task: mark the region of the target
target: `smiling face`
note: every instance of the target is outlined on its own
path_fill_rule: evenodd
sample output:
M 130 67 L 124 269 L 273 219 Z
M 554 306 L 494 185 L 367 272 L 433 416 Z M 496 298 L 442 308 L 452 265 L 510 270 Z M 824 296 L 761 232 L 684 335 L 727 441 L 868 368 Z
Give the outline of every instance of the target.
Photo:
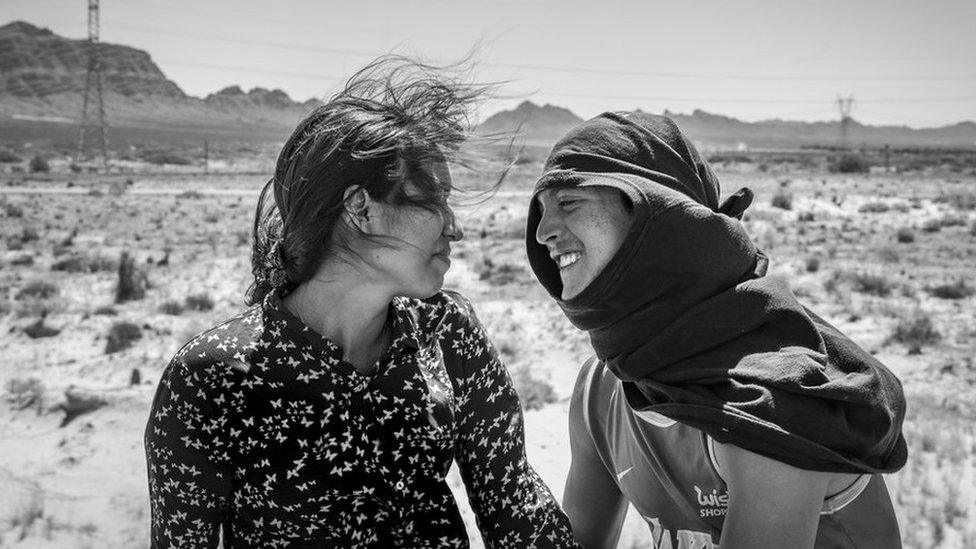
M 561 298 L 565 301 L 576 296 L 588 286 L 602 271 L 620 248 L 632 224 L 632 218 L 624 193 L 611 187 L 590 186 L 583 187 L 552 188 L 538 193 L 537 200 L 541 215 L 535 237 L 539 243 L 546 246 L 553 261 L 557 264 L 563 288 Z

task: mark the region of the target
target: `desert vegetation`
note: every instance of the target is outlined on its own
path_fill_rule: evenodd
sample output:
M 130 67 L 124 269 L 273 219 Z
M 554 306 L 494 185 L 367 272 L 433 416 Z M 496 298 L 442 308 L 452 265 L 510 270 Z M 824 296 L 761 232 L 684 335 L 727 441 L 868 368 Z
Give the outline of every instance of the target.
M 149 173 L 153 160 L 192 156 L 190 150 L 132 152 L 141 169 L 106 175 L 73 173 L 64 159 L 50 156 L 48 172 L 29 173 L 33 154 L 4 149 L 0 161 L 26 168 L 0 179 L 0 349 L 5 368 L 0 369 L 0 484 L 0 546 L 28 547 L 31 540 L 57 547 L 145 547 L 148 505 L 141 437 L 156 382 L 170 357 L 194 334 L 240 311 L 250 272 L 248 227 L 265 172 L 197 175 L 179 171 L 199 164 Z M 910 401 L 905 430 L 911 452 L 907 468 L 888 478 L 907 547 L 976 547 L 976 367 L 972 359 L 976 342 L 976 176 L 968 158 L 912 167 L 896 152 L 890 172 L 831 171 L 826 158 L 795 161 L 726 153 L 712 155 L 726 190 L 748 185 L 758 194 L 743 223 L 771 259 L 771 275 L 785 278 L 803 302 L 847 333 L 901 375 Z M 446 284 L 470 297 L 510 372 L 525 407 L 529 458 L 558 495 L 570 459 L 564 417 L 578 367 L 589 354 L 587 338 L 575 330 L 534 280 L 524 258 L 525 204 L 543 155 L 526 155 L 494 197 L 458 208 L 467 237 L 457 245 Z M 629 517 L 621 547 L 647 547 L 647 536 L 639 517 Z

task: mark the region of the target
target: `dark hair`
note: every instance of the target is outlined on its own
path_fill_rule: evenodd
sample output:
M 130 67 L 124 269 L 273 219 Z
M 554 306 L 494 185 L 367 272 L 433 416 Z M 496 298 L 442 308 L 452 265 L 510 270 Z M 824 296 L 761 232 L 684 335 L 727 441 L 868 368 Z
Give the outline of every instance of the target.
M 360 185 L 372 199 L 394 204 L 414 205 L 433 210 L 443 208 L 453 183 L 438 180 L 431 171 L 431 164 L 442 162 L 469 167 L 461 146 L 470 135 L 469 111 L 491 88 L 466 81 L 465 62 L 446 67 L 436 67 L 400 56 L 388 55 L 373 61 L 350 78 L 342 90 L 300 122 L 279 153 L 274 174 L 260 194 L 254 221 L 251 263 L 254 279 L 246 294 L 247 305 L 261 302 L 268 293 L 278 288 L 284 295 L 314 275 L 326 254 L 348 249 L 335 226 L 344 209 L 344 192 L 352 185 Z M 413 182 L 414 191 L 407 195 L 404 183 Z

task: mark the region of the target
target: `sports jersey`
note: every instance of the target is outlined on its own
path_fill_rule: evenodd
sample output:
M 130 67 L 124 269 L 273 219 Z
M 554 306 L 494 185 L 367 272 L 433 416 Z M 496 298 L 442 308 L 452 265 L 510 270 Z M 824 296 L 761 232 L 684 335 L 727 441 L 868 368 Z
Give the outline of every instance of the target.
M 657 413 L 636 411 L 628 405 L 619 379 L 594 356 L 580 369 L 570 414 L 580 414 L 589 442 L 624 496 L 646 521 L 655 547 L 659 549 L 706 549 L 718 547 L 728 502 L 727 487 L 714 457 L 713 440 L 703 432 Z M 901 547 L 896 518 L 882 475 L 863 474 L 843 491 L 829 495 L 823 502 L 815 545 L 817 549 L 840 548 L 868 548 L 889 549 Z

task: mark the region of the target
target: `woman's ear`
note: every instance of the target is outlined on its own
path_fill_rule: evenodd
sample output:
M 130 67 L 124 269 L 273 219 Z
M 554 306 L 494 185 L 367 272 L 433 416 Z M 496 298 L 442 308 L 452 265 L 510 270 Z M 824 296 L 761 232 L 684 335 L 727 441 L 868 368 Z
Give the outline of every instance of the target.
M 369 207 L 372 202 L 367 191 L 358 185 L 352 185 L 344 191 L 343 198 L 343 202 L 345 213 L 349 222 L 363 232 L 368 232 L 367 227 L 369 220 Z

